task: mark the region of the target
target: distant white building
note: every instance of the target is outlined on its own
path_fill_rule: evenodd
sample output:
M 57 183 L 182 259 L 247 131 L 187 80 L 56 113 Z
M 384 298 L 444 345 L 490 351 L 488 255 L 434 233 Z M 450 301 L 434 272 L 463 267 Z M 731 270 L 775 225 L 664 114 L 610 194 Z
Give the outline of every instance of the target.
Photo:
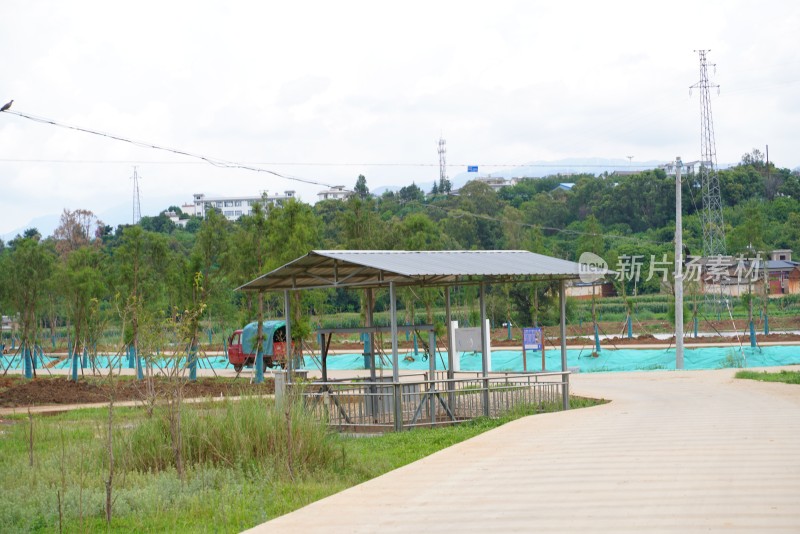
M 12 331 L 15 327 L 15 322 L 13 317 L 3 315 L 0 320 L 0 331 Z
M 257 203 L 267 206 L 280 206 L 286 201 L 295 197 L 295 191 L 286 191 L 282 194 L 270 195 L 265 190 L 261 195 L 253 196 L 237 196 L 213 197 L 202 194 L 194 194 L 193 215 L 204 218 L 208 210 L 213 209 L 217 210 L 230 221 L 234 221 L 245 215 L 250 215 L 252 211 L 252 206 Z M 187 209 L 182 207 L 183 213 L 190 213 Z
M 353 191 L 348 190 L 342 185 L 337 185 L 329 189 L 319 192 L 317 196 L 318 196 L 320 201 L 325 200 L 345 200 L 353 194 Z
M 484 183 L 492 189 L 496 191 L 504 187 L 516 185 L 521 180 L 518 178 L 511 178 L 507 179 L 500 177 L 493 177 L 490 175 L 486 177 L 477 178 L 470 181 L 475 181 Z
M 490 187 L 494 191 L 496 192 L 504 187 L 516 185 L 521 182 L 524 178 L 513 177 L 508 179 L 501 177 L 494 177 L 490 176 L 475 178 L 466 183 L 477 182 L 483 183 Z M 462 188 L 455 190 L 450 193 L 458 196 Z
M 176 225 L 183 228 L 185 227 L 189 219 L 187 218 L 181 219 L 178 213 L 174 211 L 165 211 L 161 213 L 167 217 Z

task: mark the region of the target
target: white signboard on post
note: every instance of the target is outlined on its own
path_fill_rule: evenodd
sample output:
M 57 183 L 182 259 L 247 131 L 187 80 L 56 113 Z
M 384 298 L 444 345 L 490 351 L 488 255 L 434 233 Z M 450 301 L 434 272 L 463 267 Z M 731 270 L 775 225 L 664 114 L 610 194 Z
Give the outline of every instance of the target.
M 472 328 L 458 328 L 455 330 L 456 350 L 460 352 L 482 353 L 481 337 L 481 328 L 477 327 Z
M 457 328 L 454 335 L 456 351 L 460 352 L 483 353 L 483 349 L 481 341 L 481 327 L 475 327 L 473 328 Z M 490 339 L 487 337 L 487 371 L 492 371 L 491 350 Z M 490 331 L 487 325 L 487 332 L 491 332 Z
M 542 350 L 542 372 L 546 371 L 545 352 L 543 333 L 543 328 L 523 328 L 523 371 L 527 372 L 527 350 L 536 351 Z

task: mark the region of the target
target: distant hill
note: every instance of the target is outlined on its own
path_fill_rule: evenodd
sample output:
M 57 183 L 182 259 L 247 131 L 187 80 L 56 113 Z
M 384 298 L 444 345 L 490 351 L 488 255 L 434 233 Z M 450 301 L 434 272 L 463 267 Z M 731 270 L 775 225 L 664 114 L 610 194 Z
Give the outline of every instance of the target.
M 31 219 L 28 223 L 0 236 L 4 241 L 8 241 L 21 234 L 28 228 L 36 228 L 43 237 L 51 236 L 60 223 L 61 213 L 41 216 Z M 132 219 L 132 208 L 130 204 L 121 204 L 107 208 L 101 212 L 94 213 L 104 223 L 115 228 L 121 224 L 130 224 Z M 180 205 L 180 201 L 171 196 L 153 196 L 142 200 L 142 216 L 155 216 L 171 205 Z

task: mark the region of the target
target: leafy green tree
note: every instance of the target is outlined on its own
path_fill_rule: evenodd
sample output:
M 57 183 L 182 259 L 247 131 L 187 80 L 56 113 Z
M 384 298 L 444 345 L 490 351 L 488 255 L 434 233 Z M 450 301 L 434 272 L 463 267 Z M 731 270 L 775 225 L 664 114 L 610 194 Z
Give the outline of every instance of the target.
M 345 226 L 344 219 L 349 206 L 354 202 L 367 202 L 357 195 L 352 195 L 346 200 L 323 200 L 316 203 L 313 207 L 313 211 L 315 218 L 319 221 L 320 233 L 320 239 L 326 248 L 335 249 L 342 248 L 342 244 L 344 240 Z
M 523 203 L 531 201 L 537 195 L 541 193 L 549 193 L 556 189 L 561 182 L 574 182 L 578 177 L 565 178 L 558 176 L 540 178 L 525 178 L 518 180 L 516 184 L 501 188 L 497 193 L 499 198 L 504 202 L 508 203 L 514 207 L 519 209 Z
M 567 203 L 568 194 L 563 191 L 556 191 L 552 193 L 539 193 L 531 200 L 522 204 L 519 209 L 524 213 L 526 223 L 544 228 L 563 228 L 567 225 L 571 218 L 570 212 Z
M 17 239 L 13 250 L 0 256 L 0 295 L 6 304 L 8 311 L 19 314 L 21 331 L 21 346 L 32 352 L 36 342 L 39 314 L 46 302 L 45 288 L 52 274 L 55 261 L 54 252 L 47 246 L 32 238 Z
M 366 199 L 370 196 L 369 187 L 368 189 L 365 176 L 360 174 L 357 179 L 354 189 L 355 194 L 362 199 Z
M 33 239 L 36 241 L 40 241 L 42 237 L 41 233 L 39 232 L 37 228 L 27 228 L 23 234 L 23 238 L 28 239 Z
M 627 224 L 635 232 L 642 232 L 652 228 L 662 227 L 670 221 L 674 220 L 675 200 L 674 187 L 674 179 L 666 176 L 663 170 L 647 171 L 632 176 L 621 177 L 617 184 L 606 189 L 602 197 L 598 199 L 601 203 L 596 214 L 602 224 L 615 224 L 620 223 Z
M 174 232 L 177 227 L 173 221 L 163 213 L 153 217 L 149 216 L 143 216 L 138 224 L 145 230 L 152 232 L 168 234 Z
M 385 239 L 385 224 L 380 218 L 371 199 L 366 200 L 356 197 L 350 197 L 345 204 L 345 211 L 341 214 L 342 226 L 342 241 L 346 249 L 376 249 L 381 247 Z
M 578 246 L 576 252 L 576 259 L 584 252 L 591 252 L 601 257 L 605 251 L 605 245 L 602 226 L 594 215 L 589 215 L 584 221 L 583 226 L 583 230 L 578 239 Z
M 780 194 L 790 197 L 796 200 L 800 200 L 800 177 L 795 173 L 793 173 L 785 180 L 779 189 Z
M 58 286 L 67 306 L 70 322 L 73 328 L 73 344 L 70 350 L 76 355 L 80 354 L 87 345 L 87 338 L 89 334 L 89 320 L 93 301 L 98 301 L 106 295 L 106 284 L 104 275 L 106 260 L 105 256 L 99 248 L 91 246 L 84 246 L 71 252 L 67 257 L 65 262 L 58 272 L 59 282 Z
M 765 228 L 764 214 L 760 202 L 752 201 L 742 206 L 740 223 L 727 235 L 728 248 L 728 252 L 733 254 L 744 253 L 752 256 L 751 252 L 765 250 L 766 244 L 764 240 Z
M 223 321 L 231 319 L 233 315 L 230 276 L 233 272 L 234 250 L 231 241 L 231 223 L 222 215 L 215 211 L 209 211 L 199 230 L 190 259 L 189 277 L 184 280 L 184 288 L 191 288 L 192 296 L 189 300 L 195 307 L 203 307 L 207 314 Z
M 732 169 L 718 171 L 718 176 L 720 184 L 720 192 L 723 202 L 727 205 L 734 206 L 752 198 L 760 198 L 764 196 L 765 192 L 765 186 L 764 179 L 758 169 L 751 165 L 746 166 L 738 166 Z
M 320 233 L 319 222 L 310 206 L 292 199 L 280 207 L 271 209 L 268 218 L 268 247 L 271 252 L 268 269 L 273 269 L 300 257 L 306 254 L 320 243 Z M 303 340 L 310 332 L 310 324 L 304 312 L 300 292 L 292 292 L 292 313 L 291 322 L 292 336 L 295 341 Z M 299 353 L 300 345 L 298 341 L 292 345 L 295 355 Z
M 320 244 L 320 224 L 311 207 L 294 199 L 291 199 L 282 206 L 271 209 L 268 215 L 268 243 L 271 253 L 269 269 L 278 267 L 307 253 Z
M 400 236 L 398 245 L 401 249 L 408 250 L 442 250 L 445 241 L 437 225 L 426 215 L 419 213 L 415 213 L 407 217 L 397 225 L 397 229 L 393 234 Z
M 527 229 L 523 221 L 523 216 L 520 210 L 508 205 L 503 208 L 501 217 L 502 221 L 503 239 L 503 249 L 517 250 L 523 248 Z
M 496 193 L 485 183 L 478 181 L 470 181 L 459 191 L 458 202 L 458 208 L 475 218 L 475 235 L 477 242 L 477 247 L 481 249 L 495 249 L 500 248 L 503 236 L 502 221 L 496 216 L 502 212 L 502 205 Z
M 412 183 L 411 185 L 403 187 L 399 190 L 397 194 L 398 200 L 402 203 L 419 202 L 423 202 L 425 199 L 425 194 L 416 184 Z
M 236 274 L 236 285 L 241 285 L 265 273 L 270 257 L 270 251 L 268 245 L 268 227 L 267 210 L 261 203 L 255 203 L 252 208 L 251 214 L 241 218 L 233 236 L 233 240 L 235 244 L 234 253 L 233 269 Z M 247 322 L 249 318 L 254 317 L 259 309 L 257 297 L 253 292 L 244 292 L 244 309 L 240 309 L 241 323 Z
M 147 231 L 138 226 L 129 226 L 123 230 L 120 238 L 119 245 L 113 252 L 113 274 L 114 286 L 119 293 L 126 299 L 130 297 L 141 303 L 147 303 L 155 309 L 164 309 L 170 304 L 166 299 L 167 282 L 165 278 L 170 261 L 168 244 L 165 236 Z
M 195 216 L 191 216 L 188 220 L 185 226 L 185 230 L 190 233 L 194 234 L 198 232 L 202 225 L 202 219 Z
M 764 167 L 764 156 L 762 152 L 757 148 L 753 148 L 752 152 L 743 154 L 740 164 L 742 166 L 751 166 L 757 168 Z

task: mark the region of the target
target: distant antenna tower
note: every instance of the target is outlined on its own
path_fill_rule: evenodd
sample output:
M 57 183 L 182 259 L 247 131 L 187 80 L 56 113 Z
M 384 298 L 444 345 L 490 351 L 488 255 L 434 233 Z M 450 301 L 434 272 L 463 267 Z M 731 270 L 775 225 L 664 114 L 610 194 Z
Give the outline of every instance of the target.
M 447 178 L 446 173 L 446 142 L 444 138 L 440 136 L 438 144 L 439 163 L 440 177 L 440 184 L 443 184 Z
M 696 88 L 700 89 L 701 112 L 701 157 L 700 168 L 702 192 L 702 201 L 703 255 L 707 257 L 724 255 L 726 251 L 724 227 L 719 180 L 717 172 L 717 161 L 714 131 L 710 99 L 710 91 L 713 87 L 719 90 L 719 86 L 709 82 L 708 73 L 707 50 L 694 50 L 699 53 L 700 65 L 700 81 L 690 87 L 690 95 L 691 89 Z
M 132 178 L 133 180 L 133 225 L 137 224 L 141 218 L 141 210 L 140 197 L 139 180 L 137 168 L 138 167 L 134 166 L 134 170 Z

